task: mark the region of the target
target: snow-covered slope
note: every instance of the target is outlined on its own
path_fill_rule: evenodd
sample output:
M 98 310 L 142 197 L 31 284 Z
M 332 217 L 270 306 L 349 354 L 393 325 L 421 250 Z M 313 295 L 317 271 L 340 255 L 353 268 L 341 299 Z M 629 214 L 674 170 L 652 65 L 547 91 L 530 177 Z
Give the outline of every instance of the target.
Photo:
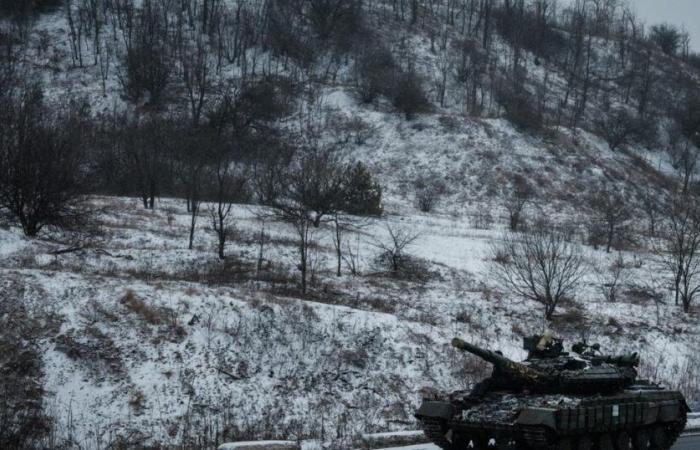
M 382 221 L 372 222 L 358 234 L 362 276 L 333 276 L 333 251 L 328 230 L 319 230 L 313 257 L 315 270 L 312 294 L 300 297 L 294 282 L 295 251 L 291 231 L 281 224 L 267 225 L 271 240 L 264 251 L 269 266 L 261 275 L 255 272 L 259 227 L 254 208 L 237 207 L 237 238 L 227 247 L 230 258 L 227 269 L 216 259 L 214 236 L 202 219 L 195 251 L 186 250 L 187 214 L 182 201 L 162 200 L 155 212 L 142 212 L 136 199 L 99 198 L 94 201 L 110 212 L 101 216 L 102 239 L 78 252 L 54 256 L 48 253 L 59 245 L 21 239 L 15 231 L 1 231 L 3 299 L 30 303 L 34 314 L 59 321 L 59 331 L 41 340 L 49 408 L 59 421 L 61 433 L 87 448 L 101 448 L 119 436 L 167 445 L 183 441 L 215 443 L 233 439 L 294 437 L 321 438 L 341 446 L 362 433 L 415 427 L 412 416 L 424 385 L 448 390 L 463 388 L 484 374 L 485 366 L 450 349 L 447 342 L 456 335 L 520 359 L 524 354 L 520 348 L 521 336 L 542 331 L 541 312 L 536 306 L 501 293 L 489 280 L 489 244 L 498 239 L 500 224 L 489 230 L 475 230 L 463 215 L 419 214 L 400 199 L 388 198 L 389 223 L 421 233 L 410 253 L 425 259 L 432 275 L 425 281 L 399 280 L 375 271 L 371 263 L 377 251 L 373 244 L 387 234 Z M 697 346 L 700 340 L 697 316 L 679 316 L 675 306 L 626 300 L 611 305 L 600 301 L 594 277 L 589 278 L 574 302 L 565 306 L 551 327 L 569 339 L 588 338 L 616 351 L 639 350 L 644 361 L 643 372 L 678 388 L 697 386 Z M 631 281 L 640 285 L 659 275 L 652 255 L 624 254 L 626 261 L 643 261 L 631 269 Z M 596 265 L 610 260 L 612 256 L 586 249 L 588 259 Z

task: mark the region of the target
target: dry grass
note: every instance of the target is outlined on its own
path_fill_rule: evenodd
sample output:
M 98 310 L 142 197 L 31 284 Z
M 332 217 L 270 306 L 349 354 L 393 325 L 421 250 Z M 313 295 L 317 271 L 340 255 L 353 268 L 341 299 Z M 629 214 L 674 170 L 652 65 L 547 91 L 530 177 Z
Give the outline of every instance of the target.
M 162 311 L 148 305 L 131 290 L 127 290 L 124 296 L 121 298 L 120 303 L 124 305 L 133 313 L 139 316 L 146 322 L 152 325 L 158 325 L 165 322 Z

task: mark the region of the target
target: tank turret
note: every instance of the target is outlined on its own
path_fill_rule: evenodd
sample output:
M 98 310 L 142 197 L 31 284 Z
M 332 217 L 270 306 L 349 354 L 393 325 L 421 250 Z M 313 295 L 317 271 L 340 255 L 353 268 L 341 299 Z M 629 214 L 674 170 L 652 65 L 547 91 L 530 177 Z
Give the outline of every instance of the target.
M 575 357 L 562 350 L 561 343 L 541 337 L 526 338 L 524 347 L 531 353 L 525 362 L 519 363 L 511 360 L 499 353 L 481 348 L 456 338 L 451 342 L 454 347 L 477 356 L 493 365 L 493 372 L 491 377 L 480 384 L 472 394 L 480 397 L 486 390 L 503 389 L 518 391 L 525 390 L 530 392 L 571 394 L 592 393 L 607 393 L 617 391 L 633 384 L 637 375 L 635 368 L 638 359 L 637 355 L 616 357 L 606 356 L 585 357 L 581 356 Z M 540 342 L 533 347 L 532 342 Z

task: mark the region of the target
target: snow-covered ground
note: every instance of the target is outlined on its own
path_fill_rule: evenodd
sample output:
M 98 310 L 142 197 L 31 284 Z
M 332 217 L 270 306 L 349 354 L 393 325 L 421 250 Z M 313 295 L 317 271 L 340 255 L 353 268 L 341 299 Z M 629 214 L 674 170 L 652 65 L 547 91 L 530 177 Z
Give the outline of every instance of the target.
M 446 390 L 463 389 L 484 374 L 485 366 L 452 350 L 447 343 L 456 335 L 492 349 L 502 349 L 507 357 L 522 358 L 521 337 L 544 330 L 539 307 L 502 293 L 489 277 L 489 248 L 501 235 L 499 222 L 491 230 L 475 230 L 463 215 L 421 214 L 398 198 L 387 198 L 388 218 L 371 221 L 347 242 L 359 242 L 360 276 L 333 276 L 334 254 L 328 229 L 319 229 L 312 257 L 314 269 L 311 293 L 303 297 L 296 287 L 295 250 L 292 230 L 283 224 L 266 223 L 265 270 L 259 274 L 255 271 L 260 224 L 254 207 L 241 206 L 236 209 L 238 235 L 227 247 L 229 258 L 226 268 L 216 257 L 214 236 L 203 214 L 192 251 L 187 250 L 187 214 L 183 200 L 161 200 L 155 211 L 143 211 L 137 199 L 99 198 L 93 201 L 107 212 L 100 215 L 101 235 L 80 252 L 53 256 L 49 252 L 63 246 L 45 241 L 27 241 L 14 230 L 0 230 L 2 298 L 27 302 L 35 313 L 59 321 L 58 331 L 42 340 L 49 408 L 61 423 L 60 429 L 85 448 L 100 448 L 120 435 L 139 435 L 146 442 L 172 443 L 205 438 L 212 443 L 244 439 L 315 438 L 347 444 L 364 433 L 416 428 L 412 414 L 420 399 L 419 390 L 426 385 Z M 626 299 L 611 305 L 600 300 L 594 276 L 587 279 L 574 302 L 563 306 L 551 329 L 570 339 L 587 338 L 616 353 L 639 350 L 644 361 L 643 372 L 678 388 L 697 386 L 698 317 L 679 314 L 676 306 Z M 422 281 L 394 279 L 371 263 L 377 251 L 374 242 L 385 239 L 387 223 L 420 233 L 410 253 L 423 259 L 431 276 Z M 640 283 L 659 276 L 651 255 L 622 255 L 630 264 L 630 279 Z M 591 263 L 609 262 L 614 256 L 584 249 Z
M 582 130 L 549 129 L 539 137 L 520 131 L 503 118 L 465 118 L 462 86 L 450 86 L 446 106 L 408 122 L 387 107 L 360 105 L 343 78 L 350 66 L 341 68 L 338 85 L 310 86 L 326 111 L 365 121 L 369 131 L 364 142 L 346 144 L 347 158 L 365 162 L 379 178 L 385 191 L 385 218 L 372 220 L 345 240 L 358 255 L 359 275 L 334 277 L 335 257 L 328 227 L 317 230 L 312 255 L 311 294 L 301 295 L 297 287 L 295 235 L 287 225 L 265 222 L 264 271 L 255 270 L 261 226 L 256 207 L 236 207 L 236 235 L 227 247 L 228 263 L 218 261 L 205 205 L 192 251 L 187 249 L 188 216 L 183 200 L 160 200 L 155 211 L 144 211 L 136 198 L 95 198 L 94 203 L 105 211 L 99 216 L 100 234 L 81 251 L 53 256 L 51 252 L 67 244 L 22 238 L 16 229 L 0 229 L 0 299 L 25 302 L 47 327 L 42 343 L 48 411 L 59 421 L 59 433 L 84 449 L 105 448 L 119 436 L 139 442 L 168 445 L 184 442 L 215 444 L 230 440 L 318 438 L 345 450 L 365 433 L 416 428 L 412 415 L 425 385 L 447 390 L 464 389 L 489 368 L 449 348 L 454 335 L 522 359 L 521 337 L 550 328 L 567 339 L 599 342 L 612 353 L 640 351 L 643 374 L 695 397 L 700 375 L 700 322 L 697 312 L 684 316 L 668 297 L 666 274 L 650 251 L 622 252 L 627 280 L 619 303 L 603 302 L 595 269 L 608 268 L 617 255 L 582 247 L 591 268 L 575 299 L 561 306 L 553 324 L 545 324 L 538 306 L 506 294 L 490 277 L 490 249 L 505 227 L 503 200 L 516 174 L 526 177 L 535 193 L 524 220 L 531 226 L 541 220 L 585 228 L 585 199 L 599 186 L 624 189 L 630 204 L 639 203 L 644 187 L 657 188 L 656 177 L 674 172 L 666 152 L 634 147 L 613 153 L 601 139 Z M 127 108 L 118 77 L 118 52 L 114 51 L 102 92 L 99 65 L 73 66 L 63 13 L 40 17 L 26 57 L 44 81 L 47 99 L 58 104 L 75 97 L 87 97 L 94 115 Z M 425 261 L 426 279 L 395 279 L 374 265 L 377 240 L 387 240 L 387 224 L 420 234 L 408 252 Z M 433 214 L 419 213 L 415 207 L 414 182 L 421 175 L 442 179 L 448 190 Z M 418 67 L 435 71 L 428 36 L 412 36 Z M 655 302 L 639 294 L 651 290 L 665 294 L 666 303 Z M 235 78 L 235 67 L 223 67 L 221 78 Z M 637 231 L 646 227 L 639 216 L 634 218 Z M 539 70 L 527 57 L 531 74 Z M 85 61 L 94 59 L 87 45 Z M 552 73 L 553 85 L 564 82 Z

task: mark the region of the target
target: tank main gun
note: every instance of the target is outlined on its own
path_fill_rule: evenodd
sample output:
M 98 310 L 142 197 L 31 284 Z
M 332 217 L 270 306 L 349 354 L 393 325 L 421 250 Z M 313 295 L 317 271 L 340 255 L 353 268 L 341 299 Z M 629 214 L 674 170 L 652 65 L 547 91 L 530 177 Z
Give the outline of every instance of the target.
M 574 358 L 563 352 L 556 346 L 530 352 L 540 357 L 531 359 L 524 363 L 515 362 L 498 353 L 474 345 L 455 337 L 452 341 L 453 347 L 472 354 L 493 365 L 493 372 L 487 383 L 481 383 L 475 390 L 475 395 L 480 395 L 489 390 L 508 389 L 517 391 L 522 390 L 544 393 L 596 393 L 617 391 L 634 383 L 637 374 L 634 368 L 639 358 L 635 355 L 617 357 L 603 356 Z M 541 357 L 542 352 L 559 353 L 558 357 Z
M 524 384 L 535 385 L 546 382 L 549 378 L 546 374 L 520 363 L 515 362 L 498 353 L 475 346 L 458 338 L 452 339 L 452 346 L 463 351 L 473 354 L 490 363 L 494 366 L 494 376 L 505 376 L 519 381 Z

